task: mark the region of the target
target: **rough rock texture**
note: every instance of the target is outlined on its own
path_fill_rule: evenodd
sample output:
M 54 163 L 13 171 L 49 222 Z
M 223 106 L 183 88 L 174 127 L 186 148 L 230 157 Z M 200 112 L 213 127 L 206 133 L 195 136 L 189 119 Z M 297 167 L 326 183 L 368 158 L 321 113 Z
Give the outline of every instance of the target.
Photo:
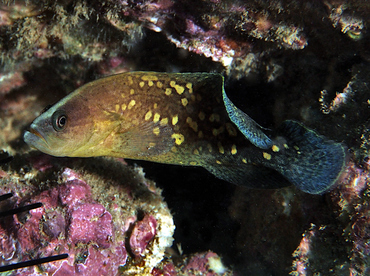
M 340 0 L 315 1 L 275 0 L 220 1 L 214 0 L 188 1 L 114 1 L 102 0 L 22 1 L 2 1 L 0 8 L 0 147 L 16 157 L 10 164 L 12 169 L 3 166 L 12 158 L 0 153 L 2 192 L 15 191 L 14 205 L 42 199 L 47 207 L 3 222 L 0 230 L 3 262 L 38 256 L 38 250 L 31 250 L 25 255 L 16 249 L 21 246 L 54 249 L 39 241 L 56 240 L 64 235 L 64 244 L 85 246 L 86 251 L 80 251 L 76 264 L 71 257 L 62 263 L 66 270 L 78 265 L 82 271 L 84 261 L 99 262 L 113 244 L 122 250 L 122 257 L 114 267 L 126 257 L 125 267 L 141 269 L 141 260 L 153 268 L 152 275 L 181 275 L 193 256 L 207 258 L 208 249 L 214 252 L 239 275 L 314 275 L 367 275 L 369 268 L 369 217 L 368 213 L 370 137 L 369 80 L 369 44 L 370 6 L 368 1 Z M 126 217 L 120 229 L 129 229 L 124 232 L 101 226 L 112 220 L 113 225 L 122 220 L 115 215 L 123 211 L 118 203 L 116 210 L 113 203 L 122 200 L 114 191 L 117 186 L 112 182 L 136 183 L 136 181 L 110 180 L 117 171 L 103 166 L 101 159 L 66 160 L 35 156 L 21 139 L 22 132 L 44 107 L 55 102 L 83 84 L 99 77 L 128 70 L 149 70 L 175 72 L 196 71 L 219 72 L 226 76 L 226 92 L 234 102 L 265 128 L 274 128 L 287 119 L 296 119 L 332 139 L 343 142 L 349 149 L 349 162 L 347 174 L 333 191 L 323 196 L 308 196 L 292 188 L 273 191 L 251 190 L 233 186 L 215 179 L 203 170 L 176 167 L 138 162 L 149 176 L 159 184 L 172 212 L 176 226 L 175 245 L 158 265 L 158 259 L 149 257 L 164 254 L 145 250 L 154 246 L 157 235 L 170 236 L 160 225 L 172 225 L 170 216 L 160 223 L 152 210 L 137 212 L 137 207 L 124 211 L 133 217 Z M 49 197 L 59 198 L 72 187 L 75 195 L 88 193 L 80 181 L 57 178 L 66 166 L 74 170 L 91 189 L 91 195 L 78 202 L 60 203 L 50 202 Z M 93 247 L 72 223 L 102 229 L 86 233 L 101 248 Z M 7 222 L 19 233 L 19 242 L 2 227 Z M 91 182 L 95 176 L 112 188 L 102 194 L 100 185 Z M 119 244 L 120 238 L 133 232 L 143 236 Z M 152 200 L 138 196 L 129 200 L 144 202 L 150 206 Z M 28 224 L 31 232 L 25 233 L 16 225 Z M 197 263 L 200 271 L 204 268 L 205 261 Z M 149 185 L 148 189 L 158 195 L 154 186 Z M 161 250 L 166 246 L 158 241 Z
M 124 270 L 126 275 L 136 274 L 149 275 L 152 269 L 162 260 L 166 248 L 172 245 L 172 236 L 175 228 L 170 211 L 153 182 L 145 179 L 142 170 L 129 168 L 122 163 L 107 159 L 95 160 L 101 164 L 83 168 L 75 162 L 70 163 L 76 170 L 66 167 L 60 170 L 58 164 L 67 162 L 42 155 L 30 157 L 31 163 L 35 167 L 23 175 L 17 175 L 16 171 L 8 169 L 0 180 L 1 184 L 0 194 L 12 192 L 14 197 L 2 203 L 2 209 L 8 209 L 39 202 L 44 206 L 16 215 L 7 217 L 0 225 L 1 241 L 0 250 L 2 254 L 1 265 L 65 253 L 69 255 L 68 259 L 49 263 L 40 266 L 14 271 L 14 275 L 32 275 L 45 273 L 49 275 L 83 275 L 116 275 Z M 28 166 L 16 157 L 15 162 L 23 166 Z M 100 175 L 104 172 L 111 172 L 109 177 Z M 49 166 L 39 166 L 43 163 Z

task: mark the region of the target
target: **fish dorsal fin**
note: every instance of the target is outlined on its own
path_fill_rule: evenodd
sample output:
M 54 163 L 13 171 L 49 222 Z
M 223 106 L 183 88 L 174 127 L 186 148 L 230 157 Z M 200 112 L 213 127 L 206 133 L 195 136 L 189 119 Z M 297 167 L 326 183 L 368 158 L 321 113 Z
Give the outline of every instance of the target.
M 174 139 L 170 136 L 174 133 L 171 127 L 167 125 L 161 125 L 160 122 L 155 123 L 153 122 L 143 122 L 142 124 L 132 127 L 129 129 L 121 129 L 116 132 L 117 139 L 118 143 L 115 144 L 117 151 L 122 153 L 122 157 L 127 158 L 133 158 L 164 154 L 170 150 L 174 144 Z
M 262 149 L 266 149 L 270 148 L 273 144 L 272 140 L 264 133 L 263 133 L 261 129 L 262 127 L 246 114 L 234 105 L 231 101 L 227 96 L 224 89 L 222 92 L 223 96 L 223 100 L 228 114 L 230 119 L 250 142 L 257 147 Z

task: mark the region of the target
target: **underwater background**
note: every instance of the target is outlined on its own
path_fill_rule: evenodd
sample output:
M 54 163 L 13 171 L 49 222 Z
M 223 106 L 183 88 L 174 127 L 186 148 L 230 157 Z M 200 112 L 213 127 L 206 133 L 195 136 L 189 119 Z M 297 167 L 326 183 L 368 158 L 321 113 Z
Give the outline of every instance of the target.
M 317 0 L 303 1 L 282 0 L 264 1 L 260 0 L 228 1 L 211 0 L 91 1 L 71 0 L 49 1 L 12 1 L 2 0 L 0 6 L 0 194 L 12 193 L 13 197 L 0 202 L 0 211 L 41 202 L 43 207 L 0 218 L 0 266 L 65 253 L 69 254 L 67 259 L 4 272 L 4 275 L 245 275 L 370 275 L 370 190 L 369 181 L 370 159 L 370 88 L 369 47 L 370 1 Z M 236 186 L 218 179 L 202 168 L 174 166 L 143 161 L 108 158 L 56 158 L 31 149 L 23 140 L 23 133 L 46 106 L 53 104 L 82 85 L 105 76 L 130 71 L 186 72 L 217 72 L 225 76 L 225 90 L 232 101 L 259 124 L 268 129 L 276 129 L 284 120 L 297 120 L 330 139 L 344 144 L 348 150 L 348 161 L 345 171 L 335 188 L 322 195 L 311 195 L 298 190 L 294 186 L 271 190 L 262 190 Z

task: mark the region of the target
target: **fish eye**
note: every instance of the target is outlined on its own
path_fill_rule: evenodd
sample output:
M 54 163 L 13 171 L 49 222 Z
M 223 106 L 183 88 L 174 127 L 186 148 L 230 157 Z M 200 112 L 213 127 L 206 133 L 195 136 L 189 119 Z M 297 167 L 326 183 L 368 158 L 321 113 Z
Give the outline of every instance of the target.
M 52 123 L 53 127 L 56 131 L 60 131 L 64 129 L 66 125 L 67 121 L 67 117 L 64 112 L 65 111 L 56 111 L 52 116 Z

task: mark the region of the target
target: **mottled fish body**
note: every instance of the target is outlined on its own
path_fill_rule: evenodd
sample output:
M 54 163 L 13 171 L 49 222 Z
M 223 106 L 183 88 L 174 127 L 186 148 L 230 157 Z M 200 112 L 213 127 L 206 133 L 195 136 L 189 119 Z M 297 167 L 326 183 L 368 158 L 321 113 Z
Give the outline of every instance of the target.
M 87 84 L 70 94 L 36 118 L 24 136 L 25 141 L 31 146 L 51 155 L 76 157 L 109 156 L 191 166 L 202 166 L 218 177 L 236 184 L 257 188 L 274 188 L 286 186 L 291 182 L 304 191 L 311 193 L 322 193 L 331 187 L 337 180 L 345 165 L 345 149 L 341 144 L 330 141 L 296 122 L 288 121 L 269 138 L 256 123 L 234 105 L 227 97 L 224 90 L 223 78 L 220 74 L 202 73 L 179 73 L 129 72 L 100 79 Z

